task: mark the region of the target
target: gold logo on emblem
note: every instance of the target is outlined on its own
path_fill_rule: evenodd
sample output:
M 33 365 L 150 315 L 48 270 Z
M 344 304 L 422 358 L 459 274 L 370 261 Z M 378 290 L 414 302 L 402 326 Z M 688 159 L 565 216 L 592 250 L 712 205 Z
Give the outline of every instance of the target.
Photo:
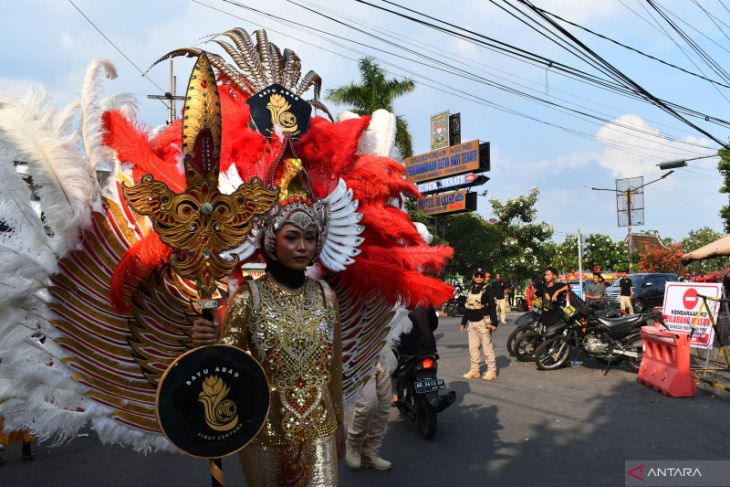
M 281 127 L 284 132 L 293 133 L 298 131 L 298 127 L 296 118 L 292 113 L 288 111 L 291 107 L 284 97 L 278 94 L 272 94 L 267 105 L 267 109 L 271 112 L 272 123 Z
M 226 385 L 222 379 L 217 376 L 208 376 L 202 383 L 202 390 L 197 399 L 203 404 L 206 422 L 209 427 L 215 431 L 224 432 L 231 430 L 237 425 L 239 421 L 235 402 L 226 398 L 231 388 Z

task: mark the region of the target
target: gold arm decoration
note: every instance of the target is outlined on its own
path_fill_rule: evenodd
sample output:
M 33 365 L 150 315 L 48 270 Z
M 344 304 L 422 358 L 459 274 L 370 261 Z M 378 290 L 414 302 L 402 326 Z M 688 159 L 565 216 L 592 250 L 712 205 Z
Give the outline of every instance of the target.
M 243 184 L 229 196 L 218 191 L 221 137 L 221 113 L 218 91 L 214 73 L 206 54 L 202 53 L 198 58 L 189 82 L 183 115 L 182 151 L 188 192 L 177 194 L 148 174 L 143 176 L 139 184 L 131 187 L 123 185 L 123 194 L 130 207 L 138 213 L 149 217 L 162 242 L 175 250 L 170 262 L 174 270 L 181 276 L 195 281 L 202 299 L 209 299 L 216 290 L 216 281 L 231 273 L 240 261 L 235 255 L 229 260 L 222 259 L 219 253 L 238 247 L 244 242 L 252 228 L 254 218 L 268 213 L 274 206 L 278 198 L 278 188 L 267 187 L 257 178 Z

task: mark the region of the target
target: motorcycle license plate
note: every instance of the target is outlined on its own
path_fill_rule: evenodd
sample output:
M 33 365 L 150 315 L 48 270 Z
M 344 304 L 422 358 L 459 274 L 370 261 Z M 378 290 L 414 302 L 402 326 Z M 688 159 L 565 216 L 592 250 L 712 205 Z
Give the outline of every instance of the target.
M 428 379 L 430 380 L 416 381 L 414 384 L 416 393 L 421 394 L 445 389 L 446 385 L 444 379 Z

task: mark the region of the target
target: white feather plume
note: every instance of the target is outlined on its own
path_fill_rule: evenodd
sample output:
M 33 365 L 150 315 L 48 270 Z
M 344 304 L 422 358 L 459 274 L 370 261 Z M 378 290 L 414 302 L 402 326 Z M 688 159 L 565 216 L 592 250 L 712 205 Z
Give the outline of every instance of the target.
M 100 97 L 102 89 L 102 83 L 100 77 L 102 71 L 107 79 L 114 79 L 118 76 L 114 65 L 107 60 L 101 59 L 92 62 L 87 69 L 81 92 L 80 104 L 81 126 L 81 133 L 85 154 L 90 168 L 95 169 L 100 161 L 110 160 L 110 150 L 102 144 L 103 133 L 101 116 Z
M 380 156 L 389 157 L 392 149 L 395 143 L 396 125 L 396 119 L 395 115 L 388 111 L 383 109 L 378 109 L 371 115 L 371 119 L 367 129 L 360 138 L 359 147 L 361 153 L 373 154 Z
M 13 147 L 28 163 L 29 173 L 38 189 L 42 209 L 54 234 L 53 245 L 59 255 L 63 255 L 76 243 L 80 229 L 89 222 L 91 201 L 96 193 L 96 181 L 91 170 L 83 161 L 72 136 L 61 136 L 53 131 L 54 122 L 58 114 L 48 103 L 43 93 L 37 94 L 31 93 L 27 98 L 19 100 L 4 94 L 0 94 L 0 143 Z
M 132 120 L 137 108 L 137 97 L 131 93 L 122 93 L 103 99 L 100 103 L 100 108 L 102 113 L 111 110 L 118 109 L 126 119 Z

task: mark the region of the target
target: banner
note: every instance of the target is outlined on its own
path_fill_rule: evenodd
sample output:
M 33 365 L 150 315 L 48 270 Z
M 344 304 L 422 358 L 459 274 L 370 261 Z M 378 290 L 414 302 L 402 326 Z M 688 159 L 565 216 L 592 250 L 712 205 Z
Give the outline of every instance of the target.
M 663 311 L 666 326 L 673 331 L 691 333 L 693 324 L 704 301 L 697 294 L 716 298 L 722 298 L 722 283 L 667 282 L 665 291 Z M 691 339 L 690 347 L 701 349 L 711 349 L 714 342 L 714 330 L 706 310 L 703 310 Z M 717 323 L 720 302 L 715 301 L 706 301 Z
M 450 127 L 449 129 L 450 122 L 449 111 L 433 115 L 430 120 L 431 134 L 431 150 L 434 150 L 450 146 Z

